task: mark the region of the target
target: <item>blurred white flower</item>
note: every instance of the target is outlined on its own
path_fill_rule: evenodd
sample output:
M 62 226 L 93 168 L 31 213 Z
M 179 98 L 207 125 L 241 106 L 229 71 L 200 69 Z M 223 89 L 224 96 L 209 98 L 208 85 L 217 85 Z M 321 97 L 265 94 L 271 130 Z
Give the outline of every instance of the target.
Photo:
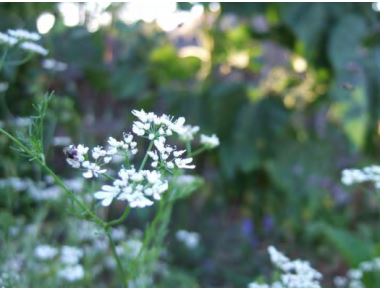
M 66 70 L 68 66 L 66 63 L 61 62 L 54 59 L 44 59 L 42 62 L 42 67 L 47 70 L 58 72 L 61 72 Z
M 200 129 L 200 127 L 196 126 L 186 125 L 182 127 L 178 132 L 179 135 L 181 140 L 185 142 L 189 142 L 193 140 L 195 135 Z
M 96 177 L 96 178 L 101 174 L 105 173 L 108 170 L 104 169 L 101 169 L 100 166 L 95 163 L 92 163 L 88 161 L 84 161 L 82 164 L 82 165 L 86 170 L 87 171 L 83 173 L 83 175 L 85 178 L 89 178 Z
M 60 259 L 62 263 L 69 265 L 77 264 L 79 261 L 83 256 L 83 251 L 80 249 L 75 247 L 69 246 L 63 246 L 61 250 L 61 254 Z
M 48 54 L 48 50 L 44 48 L 40 45 L 36 43 L 28 41 L 26 41 L 20 44 L 20 48 L 21 48 L 28 51 L 39 54 L 44 56 Z
M 41 260 L 48 260 L 52 259 L 58 254 L 58 250 L 55 248 L 49 245 L 40 245 L 35 248 L 34 253 L 37 258 Z
M 279 287 L 284 288 L 320 288 L 320 281 L 322 277 L 321 273 L 311 267 L 309 262 L 302 260 L 298 259 L 292 261 L 282 253 L 278 251 L 275 247 L 269 245 L 268 250 L 270 257 L 272 262 L 277 268 L 281 270 L 280 280 L 276 281 L 271 285 L 265 284 L 261 284 L 257 282 L 252 282 L 248 284 L 248 288 L 275 288 Z
M 8 90 L 9 84 L 6 82 L 0 82 L 0 93 L 2 93 Z M 0 33 L 0 43 L 1 41 L 1 31 Z
M 368 182 L 373 182 L 376 188 L 379 189 L 380 187 L 380 167 L 378 166 L 373 165 L 364 168 L 360 170 L 361 169 L 346 169 L 342 171 L 342 180 L 341 178 L 342 183 L 348 186 L 351 185 L 359 183 Z
M 61 278 L 69 282 L 74 282 L 83 279 L 84 275 L 84 270 L 82 266 L 78 264 L 77 265 L 67 266 L 62 269 L 59 270 L 58 275 Z
M 190 232 L 185 230 L 180 230 L 176 232 L 176 239 L 183 243 L 186 247 L 190 249 L 194 249 L 198 246 L 200 241 L 200 237 L 198 233 L 194 232 Z
M 217 147 L 220 143 L 219 138 L 214 134 L 210 136 L 209 136 L 202 134 L 201 133 L 200 139 L 200 143 L 203 145 L 207 146 L 209 148 L 213 148 Z
M 10 36 L 20 39 L 35 41 L 37 41 L 41 39 L 41 37 L 38 33 L 34 32 L 32 32 L 22 29 L 10 29 L 7 31 Z
M 17 39 L 4 33 L 0 32 L 0 43 L 3 43 L 9 46 L 11 46 L 15 45 L 18 41 Z
M 52 142 L 54 146 L 66 146 L 70 145 L 71 141 L 71 138 L 67 136 L 56 136 L 54 137 Z

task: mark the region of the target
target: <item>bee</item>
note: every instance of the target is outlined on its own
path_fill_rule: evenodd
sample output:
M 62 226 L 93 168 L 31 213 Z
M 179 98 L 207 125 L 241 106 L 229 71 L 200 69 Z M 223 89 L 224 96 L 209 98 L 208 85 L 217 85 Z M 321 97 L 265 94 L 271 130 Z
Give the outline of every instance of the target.
M 77 157 L 77 153 L 78 155 L 77 151 L 76 146 L 75 148 L 72 144 L 71 146 L 65 147 L 63 150 L 64 153 L 67 158 L 72 159 L 76 159 Z

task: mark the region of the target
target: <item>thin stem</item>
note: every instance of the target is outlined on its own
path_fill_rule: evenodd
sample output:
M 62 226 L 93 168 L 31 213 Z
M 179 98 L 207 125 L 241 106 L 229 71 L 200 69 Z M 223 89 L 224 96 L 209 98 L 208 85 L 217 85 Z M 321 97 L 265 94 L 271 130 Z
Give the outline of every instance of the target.
M 163 233 L 164 228 L 168 223 L 169 219 L 167 216 L 169 211 L 172 207 L 172 202 L 167 199 L 169 198 L 162 198 L 159 204 L 159 208 L 157 213 L 155 217 L 146 229 L 143 242 L 139 252 L 136 258 L 133 262 L 132 267 L 133 277 L 143 272 L 138 272 L 141 268 L 143 262 L 147 257 L 146 255 L 149 250 L 150 252 L 151 245 L 158 244 L 163 237 L 164 231 Z M 157 240 L 157 236 L 160 239 L 160 240 Z
M 102 174 L 102 175 L 110 180 L 114 181 L 115 179 L 115 178 L 105 173 Z
M 120 277 L 124 287 L 128 287 L 127 279 L 126 276 L 127 276 L 125 272 L 120 259 L 117 253 L 116 248 L 109 229 L 109 225 L 105 227 L 105 232 L 108 238 L 110 246 L 119 271 Z
M 192 157 L 198 155 L 208 149 L 206 146 L 202 146 L 204 147 L 201 147 L 193 152 L 191 152 L 189 156 Z
M 186 144 L 187 154 L 188 157 L 192 156 L 191 155 L 191 143 L 189 140 Z
M 130 210 L 130 208 L 128 205 L 125 210 L 121 216 L 117 219 L 113 220 L 108 223 L 109 226 L 114 226 L 122 223 L 129 214 Z M 151 141 L 148 147 L 144 157 L 140 166 L 139 170 L 142 170 L 144 167 L 147 161 L 148 157 L 148 153 L 152 148 L 154 143 L 155 142 Z
M 20 60 L 16 60 L 6 61 L 5 64 L 8 65 L 16 66 L 21 65 L 25 63 L 29 60 L 31 59 L 33 54 L 31 53 L 30 53 L 25 57 Z
M 108 226 L 113 226 L 121 224 L 129 214 L 130 210 L 130 208 L 128 205 L 125 210 L 121 216 L 117 219 L 113 220 L 109 222 L 108 221 Z
M 33 152 L 20 141 L 12 135 L 6 131 L 0 127 L 0 132 L 7 136 L 11 140 L 27 154 L 33 158 L 50 176 L 52 176 L 57 185 L 62 188 L 74 203 L 79 207 L 96 223 L 104 227 L 105 222 L 102 220 L 95 214 L 80 200 L 74 195 L 72 191 L 68 189 L 64 183 L 44 162 L 41 158 L 35 156 Z
M 0 72 L 1 70 L 4 65 L 6 57 L 8 52 L 8 48 L 6 48 L 3 53 L 0 61 Z
M 152 140 L 149 145 L 146 152 L 141 164 L 139 168 L 139 170 L 142 170 L 144 167 L 148 158 L 148 152 L 152 149 L 154 142 L 153 140 Z

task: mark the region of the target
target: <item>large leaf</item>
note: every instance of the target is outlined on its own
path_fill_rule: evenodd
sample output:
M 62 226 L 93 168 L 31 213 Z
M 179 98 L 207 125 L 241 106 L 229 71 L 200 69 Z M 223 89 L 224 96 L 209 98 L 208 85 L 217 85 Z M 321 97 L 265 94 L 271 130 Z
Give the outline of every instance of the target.
M 328 52 L 329 58 L 335 71 L 335 79 L 330 90 L 330 94 L 335 102 L 332 108 L 332 116 L 341 123 L 345 132 L 355 146 L 361 148 L 365 143 L 365 137 L 368 125 L 369 117 L 367 87 L 367 82 L 365 73 L 362 64 L 365 60 L 362 52 L 362 41 L 369 31 L 363 18 L 353 14 L 346 14 L 338 23 L 331 35 L 328 47 Z
M 374 257 L 374 245 L 366 240 L 361 239 L 352 233 L 344 229 L 338 228 L 334 228 L 325 224 L 323 227 L 323 231 L 325 238 L 335 246 L 335 247 L 345 259 L 349 265 L 354 267 L 358 266 L 361 262 L 369 260 Z

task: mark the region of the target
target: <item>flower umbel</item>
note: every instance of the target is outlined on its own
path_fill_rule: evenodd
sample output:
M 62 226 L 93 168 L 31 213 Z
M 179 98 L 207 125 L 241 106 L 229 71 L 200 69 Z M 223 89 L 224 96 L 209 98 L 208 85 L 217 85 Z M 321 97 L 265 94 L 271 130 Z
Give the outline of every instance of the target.
M 133 115 L 138 119 L 132 124 L 132 133 L 123 133 L 122 139 L 117 139 L 109 136 L 106 147 L 99 146 L 89 148 L 82 144 L 69 146 L 64 149 L 67 163 L 74 168 L 82 170 L 83 177 L 87 179 L 106 179 L 112 183 L 102 184 L 100 190 L 94 193 L 94 198 L 101 201 L 101 206 L 109 206 L 114 200 L 125 201 L 131 208 L 140 208 L 153 205 L 155 201 L 161 200 L 162 195 L 169 189 L 169 180 L 178 170 L 187 169 L 194 169 L 193 159 L 186 149 L 179 149 L 175 146 L 167 143 L 169 137 L 175 135 L 182 141 L 191 140 L 199 128 L 184 124 L 186 118 L 180 117 L 176 119 L 165 114 L 158 116 L 151 112 L 147 113 L 142 110 L 132 110 Z M 134 139 L 134 135 L 149 140 L 149 145 L 139 167 L 135 167 L 135 157 L 139 153 L 138 144 Z M 203 147 L 215 147 L 219 142 L 216 136 L 212 136 L 210 144 Z M 147 159 L 151 160 L 149 164 L 151 170 L 145 168 Z M 121 163 L 119 168 L 114 167 L 115 163 Z

